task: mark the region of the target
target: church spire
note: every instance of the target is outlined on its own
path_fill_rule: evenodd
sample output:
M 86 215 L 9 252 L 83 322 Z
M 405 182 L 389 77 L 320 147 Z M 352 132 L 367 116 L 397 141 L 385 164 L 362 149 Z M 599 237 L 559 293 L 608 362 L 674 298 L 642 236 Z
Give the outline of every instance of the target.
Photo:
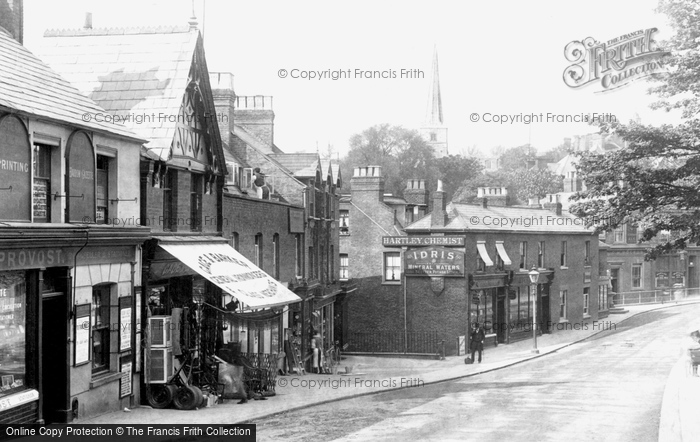
M 435 45 L 432 66 L 430 88 L 428 98 L 428 105 L 426 117 L 426 123 L 431 126 L 440 126 L 443 124 L 442 105 L 441 101 L 439 77 L 437 49 Z

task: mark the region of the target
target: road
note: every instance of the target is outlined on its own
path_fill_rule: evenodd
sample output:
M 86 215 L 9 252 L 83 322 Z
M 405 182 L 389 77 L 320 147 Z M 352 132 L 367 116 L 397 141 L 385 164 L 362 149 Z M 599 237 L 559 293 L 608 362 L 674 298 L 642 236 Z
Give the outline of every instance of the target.
M 272 417 L 258 423 L 258 440 L 313 441 L 339 440 L 346 441 L 406 440 L 515 441 L 657 441 L 663 391 L 669 372 L 680 356 L 679 344 L 690 323 L 698 317 L 700 305 L 685 308 L 666 309 L 636 316 L 588 340 L 534 360 L 485 374 L 433 385 L 427 385 L 332 403 Z

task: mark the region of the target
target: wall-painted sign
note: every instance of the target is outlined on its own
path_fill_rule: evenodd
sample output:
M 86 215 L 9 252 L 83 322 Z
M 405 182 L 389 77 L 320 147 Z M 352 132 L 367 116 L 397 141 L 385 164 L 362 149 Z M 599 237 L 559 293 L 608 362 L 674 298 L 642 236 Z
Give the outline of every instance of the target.
M 0 138 L 3 142 L 0 151 L 0 197 L 2 203 L 2 218 L 9 221 L 30 221 L 31 203 L 32 199 L 30 194 L 31 166 L 31 151 L 27 132 L 21 121 L 16 117 L 9 115 L 0 119 Z
M 289 227 L 290 233 L 304 233 L 304 210 L 298 209 L 289 208 Z
M 446 246 L 463 247 L 465 244 L 463 236 L 420 236 L 413 237 L 397 236 L 382 237 L 382 244 L 387 247 L 419 246 Z
M 465 275 L 464 270 L 464 253 L 457 250 L 439 247 L 429 247 L 427 248 L 409 250 L 404 254 L 405 258 L 405 274 L 408 276 L 447 276 L 462 277 Z
M 77 132 L 72 135 L 68 144 L 67 157 L 68 191 L 66 197 L 68 210 L 69 222 L 85 223 L 87 221 L 93 221 L 96 215 L 95 206 L 95 156 L 91 141 L 85 133 Z

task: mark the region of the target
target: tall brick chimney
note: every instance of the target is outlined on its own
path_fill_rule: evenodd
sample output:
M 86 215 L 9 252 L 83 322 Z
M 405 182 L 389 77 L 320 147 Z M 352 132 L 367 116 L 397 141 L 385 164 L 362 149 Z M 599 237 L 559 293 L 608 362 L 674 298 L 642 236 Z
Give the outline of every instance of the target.
M 429 194 L 427 189 L 425 180 L 413 179 L 407 180 L 407 186 L 404 192 L 404 198 L 408 204 L 415 205 L 422 205 L 427 206 L 429 201 Z
M 445 193 L 442 189 L 442 181 L 438 180 L 437 190 L 433 194 L 433 204 L 431 214 L 431 226 L 435 228 L 436 227 L 445 227 L 447 220 L 446 203 L 447 205 Z
M 23 45 L 23 0 L 0 0 L 0 32 L 6 31 L 9 35 Z
M 377 202 L 383 202 L 385 182 L 382 174 L 382 170 L 381 166 L 363 166 L 354 168 L 353 176 L 351 179 L 351 192 L 353 201 L 359 201 L 376 203 Z
M 236 124 L 241 126 L 261 140 L 269 146 L 272 146 L 274 142 L 274 114 L 272 106 L 272 96 L 267 96 L 258 95 L 254 96 L 236 96 L 235 115 Z
M 232 137 L 231 133 L 233 129 L 234 119 L 235 100 L 236 96 L 234 91 L 233 80 L 233 74 L 225 72 L 210 72 L 209 77 L 217 116 L 216 120 L 218 124 L 222 140 L 227 146 L 232 147 Z

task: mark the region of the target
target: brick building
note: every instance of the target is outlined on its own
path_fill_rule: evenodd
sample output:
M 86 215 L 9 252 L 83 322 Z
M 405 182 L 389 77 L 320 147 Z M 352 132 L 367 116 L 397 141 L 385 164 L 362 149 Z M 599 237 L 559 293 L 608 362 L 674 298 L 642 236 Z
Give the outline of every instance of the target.
M 149 404 L 160 407 L 168 405 L 168 395 L 174 395 L 174 405 L 187 408 L 201 397 L 196 387 L 206 387 L 207 358 L 218 352 L 224 343 L 222 331 L 229 311 L 243 312 L 297 302 L 298 297 L 235 250 L 223 235 L 223 189 L 225 182 L 226 164 L 206 62 L 202 38 L 194 22 L 188 27 L 145 29 L 89 29 L 49 32 L 45 35 L 50 51 L 48 62 L 75 79 L 77 85 L 106 108 L 106 112 L 97 118 L 119 119 L 147 140 L 141 152 L 139 224 L 150 226 L 153 238 L 145 244 L 140 310 L 144 332 L 142 365 L 135 364 L 144 374 L 141 385 Z M 174 392 L 164 385 L 177 367 L 184 364 L 191 366 L 193 371 L 192 385 L 182 386 Z M 158 333 L 172 323 L 172 340 L 168 341 Z
M 577 219 L 562 213 L 560 204 L 548 204 L 541 208 L 507 206 L 507 190 L 502 188 L 479 188 L 480 205 L 452 204 L 448 211 L 442 190 L 433 193 L 431 213 L 401 229 L 391 208 L 383 202 L 381 174 L 364 173 L 356 186 L 357 173 L 352 182 L 352 202 L 349 207 L 349 235 L 342 237 L 341 255 L 348 254 L 347 274 L 354 277 L 358 285 L 358 293 L 350 300 L 349 339 L 352 351 L 426 352 L 441 351 L 435 344 L 444 341 L 446 354 L 455 354 L 464 349 L 464 338 L 471 322 L 485 323 L 489 343 L 507 343 L 531 336 L 534 298 L 539 331 L 547 332 L 582 326 L 583 322 L 599 320 L 599 306 L 607 289 L 604 266 L 600 266 L 599 241 Z M 540 274 L 536 299 L 531 296 L 529 274 L 534 266 Z M 454 262 L 441 262 L 448 255 Z
M 230 73 L 211 73 L 217 112 L 222 115 L 220 126 L 226 151 L 229 172 L 224 199 L 224 233 L 236 248 L 300 296 L 302 301 L 285 308 L 248 318 L 240 317 L 233 326 L 229 338 L 234 341 L 247 340 L 250 351 L 276 352 L 281 350 L 285 336 L 283 331 L 288 328 L 302 360 L 308 354 L 313 333 L 319 333 L 325 351 L 335 342 L 336 317 L 342 317 L 341 295 L 347 294 L 347 287 L 339 284 L 337 209 L 339 192 L 342 182 L 338 166 L 321 160 L 318 154 L 287 154 L 274 144 L 274 115 L 271 96 L 235 96 Z M 259 170 L 257 180 L 264 180 L 264 191 L 255 185 L 255 169 Z M 260 336 L 261 329 L 264 337 L 251 346 L 251 334 Z
M 149 237 L 149 230 L 140 226 L 111 223 L 112 219 L 134 220 L 139 217 L 138 195 L 139 153 L 143 138 L 119 124 L 82 118 L 81 115 L 97 115 L 105 111 L 5 33 L 0 31 L 0 69 L 3 73 L 0 92 L 0 255 L 0 423 L 61 423 L 92 414 L 118 410 L 138 402 L 139 373 L 136 369 L 137 328 L 135 324 L 138 291 L 141 284 L 141 246 Z M 1 2 L 2 8 L 10 6 L 21 13 L 21 2 Z M 0 18 L 7 19 L 3 8 Z

